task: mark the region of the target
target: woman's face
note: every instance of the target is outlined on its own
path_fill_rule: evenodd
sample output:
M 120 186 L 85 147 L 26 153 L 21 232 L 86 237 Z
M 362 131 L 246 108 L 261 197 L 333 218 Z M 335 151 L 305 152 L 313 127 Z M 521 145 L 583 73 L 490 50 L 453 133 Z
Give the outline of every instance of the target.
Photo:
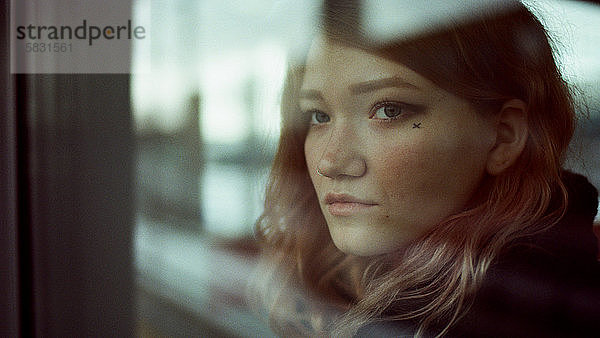
M 387 253 L 401 248 L 426 232 L 445 218 L 462 210 L 480 184 L 485 171 L 488 154 L 495 144 L 493 120 L 477 113 L 468 102 L 447 92 L 405 66 L 361 50 L 316 39 L 309 53 L 299 103 L 304 114 L 310 115 L 311 123 L 305 142 L 305 154 L 308 170 L 334 243 L 343 252 L 364 256 Z

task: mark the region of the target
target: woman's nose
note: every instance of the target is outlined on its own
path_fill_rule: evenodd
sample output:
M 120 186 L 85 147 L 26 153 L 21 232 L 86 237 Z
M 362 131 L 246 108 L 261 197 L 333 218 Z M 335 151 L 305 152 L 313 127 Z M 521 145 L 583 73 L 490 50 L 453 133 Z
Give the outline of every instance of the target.
M 326 177 L 334 179 L 345 177 L 359 177 L 364 176 L 367 170 L 366 162 L 362 155 L 360 147 L 360 137 L 351 126 L 341 125 L 332 127 L 326 143 L 325 142 L 323 153 L 317 167 L 317 174 Z

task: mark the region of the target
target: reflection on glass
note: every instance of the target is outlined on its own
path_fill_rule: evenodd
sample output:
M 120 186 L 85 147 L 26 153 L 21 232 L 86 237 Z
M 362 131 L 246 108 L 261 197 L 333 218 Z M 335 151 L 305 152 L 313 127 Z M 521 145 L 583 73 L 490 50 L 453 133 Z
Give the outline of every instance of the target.
M 271 333 L 264 323 L 255 321 L 240 297 L 258 254 L 252 238 L 254 223 L 262 210 L 264 186 L 279 134 L 279 103 L 286 67 L 306 49 L 321 6 L 320 1 L 287 1 L 255 0 L 251 1 L 135 0 L 135 15 L 149 15 L 152 19 L 150 60 L 140 57 L 146 53 L 134 51 L 133 67 L 150 67 L 152 72 L 132 74 L 132 98 L 137 140 L 136 186 L 137 198 L 136 260 L 140 293 L 140 334 L 208 333 L 230 335 L 253 334 L 263 336 Z M 555 43 L 564 73 L 587 93 L 597 93 L 600 86 L 600 58 L 593 42 L 598 40 L 598 6 L 575 2 L 537 1 L 531 3 L 557 40 L 574 42 L 567 44 Z M 579 133 L 580 155 L 588 164 L 583 168 L 577 160 L 572 166 L 585 173 L 596 186 L 600 186 L 598 149 L 599 97 L 586 97 L 591 115 Z M 380 34 L 391 29 L 382 15 Z M 430 4 L 426 9 L 439 16 L 444 13 Z M 378 5 L 379 1 L 366 1 L 366 9 Z

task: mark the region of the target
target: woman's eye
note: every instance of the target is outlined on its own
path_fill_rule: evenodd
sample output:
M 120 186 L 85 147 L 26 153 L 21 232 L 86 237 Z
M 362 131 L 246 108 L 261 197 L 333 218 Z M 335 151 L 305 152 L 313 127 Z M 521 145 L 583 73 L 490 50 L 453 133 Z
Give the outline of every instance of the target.
M 383 103 L 376 106 L 373 111 L 370 117 L 375 119 L 388 120 L 398 118 L 403 112 L 403 108 L 400 104 L 387 102 L 388 103 Z
M 330 121 L 330 116 L 322 111 L 315 110 L 311 112 L 311 124 L 319 124 L 326 123 Z

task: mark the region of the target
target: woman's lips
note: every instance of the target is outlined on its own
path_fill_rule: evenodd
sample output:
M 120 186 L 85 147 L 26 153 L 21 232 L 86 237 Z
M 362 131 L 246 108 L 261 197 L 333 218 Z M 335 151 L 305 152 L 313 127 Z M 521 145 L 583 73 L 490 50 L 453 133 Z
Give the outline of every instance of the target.
M 346 194 L 328 193 L 325 197 L 324 202 L 327 206 L 329 213 L 336 216 L 349 216 L 353 214 L 358 212 L 363 211 L 378 204 L 367 200 L 360 199 L 350 195 Z

